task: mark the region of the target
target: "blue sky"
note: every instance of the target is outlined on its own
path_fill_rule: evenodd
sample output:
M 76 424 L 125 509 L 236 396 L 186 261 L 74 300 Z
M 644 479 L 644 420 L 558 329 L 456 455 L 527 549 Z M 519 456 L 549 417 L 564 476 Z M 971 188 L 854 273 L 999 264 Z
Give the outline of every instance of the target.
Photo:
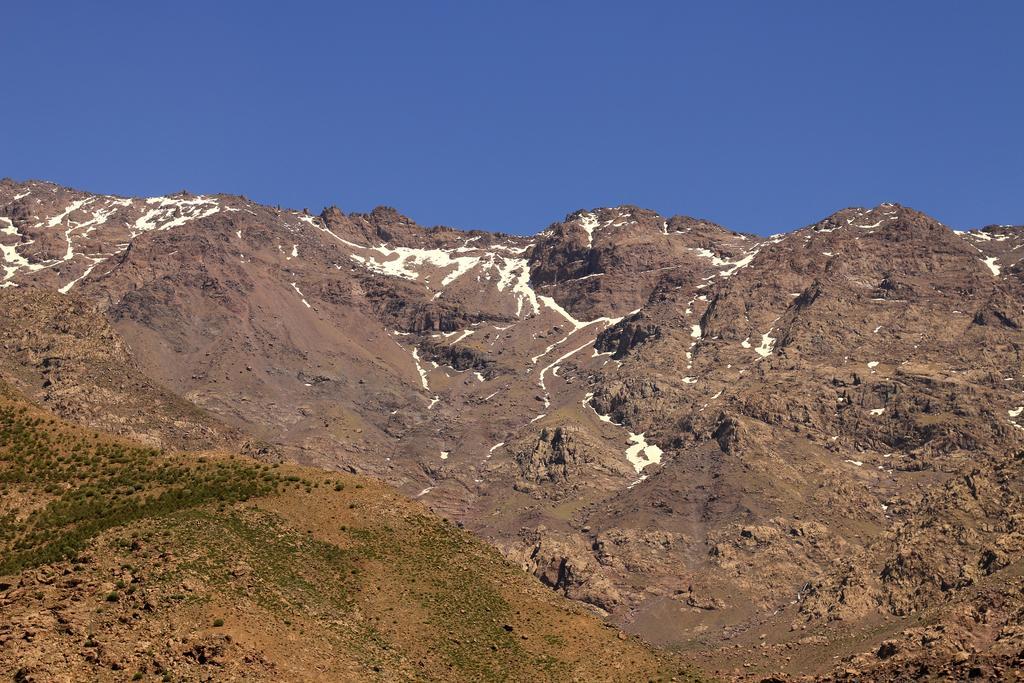
M 955 227 L 1024 222 L 1024 52 L 1020 47 L 1024 2 L 571 2 L 147 3 L 10 3 L 4 9 L 0 176 L 47 179 L 93 191 L 146 196 L 178 191 L 241 193 L 264 203 L 316 210 L 333 203 L 350 212 L 390 204 L 422 223 L 532 233 L 576 209 L 632 203 L 665 213 L 702 216 L 736 229 L 767 233 L 800 227 L 844 206 L 896 201 L 927 212 Z

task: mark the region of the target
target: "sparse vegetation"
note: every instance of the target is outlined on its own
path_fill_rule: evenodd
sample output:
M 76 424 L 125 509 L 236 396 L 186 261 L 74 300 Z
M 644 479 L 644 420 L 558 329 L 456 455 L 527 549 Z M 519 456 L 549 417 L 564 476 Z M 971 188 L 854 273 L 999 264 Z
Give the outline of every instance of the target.
M 26 568 L 74 556 L 99 532 L 143 518 L 158 516 L 215 501 L 233 503 L 276 490 L 279 478 L 254 464 L 218 460 L 192 461 L 159 451 L 68 428 L 21 403 L 0 396 L 0 484 L 32 500 L 46 501 L 21 518 L 13 510 L 0 517 L 0 574 L 14 573 Z

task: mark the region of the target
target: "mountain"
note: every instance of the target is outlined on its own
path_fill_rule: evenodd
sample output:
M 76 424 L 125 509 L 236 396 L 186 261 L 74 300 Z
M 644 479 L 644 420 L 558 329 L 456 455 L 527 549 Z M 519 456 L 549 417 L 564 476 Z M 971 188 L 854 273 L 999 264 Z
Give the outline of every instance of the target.
M 1024 291 L 1024 229 L 1005 225 L 958 233 L 902 205 L 845 209 L 806 227 L 765 239 L 685 216 L 667 217 L 633 206 L 577 211 L 530 238 L 419 225 L 389 207 L 362 214 L 281 210 L 228 195 L 138 199 L 92 195 L 47 183 L 0 181 L 0 228 L 6 296 L 38 290 L 38 308 L 0 298 L 0 313 L 13 322 L 3 339 L 8 381 L 69 419 L 161 445 L 191 447 L 238 443 L 253 457 L 368 475 L 413 498 L 493 545 L 544 584 L 647 640 L 684 651 L 710 671 L 732 677 L 822 675 L 896 680 L 908 675 L 993 676 L 1019 664 L 1020 537 Z M 128 411 L 133 395 L 145 396 L 146 411 Z

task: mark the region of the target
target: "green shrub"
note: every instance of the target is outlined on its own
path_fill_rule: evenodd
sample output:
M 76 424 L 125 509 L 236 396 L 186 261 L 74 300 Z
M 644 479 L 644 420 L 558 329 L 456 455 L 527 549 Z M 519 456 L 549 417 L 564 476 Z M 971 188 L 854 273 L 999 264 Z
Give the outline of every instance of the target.
M 281 479 L 257 463 L 215 461 L 205 457 L 200 463 L 145 447 L 82 435 L 51 420 L 47 422 L 31 416 L 25 408 L 0 397 L 0 487 L 16 486 L 48 493 L 52 498 L 21 521 L 13 515 L 0 515 L 0 575 L 17 573 L 23 569 L 76 556 L 98 533 L 145 518 L 157 517 L 213 502 L 229 504 L 275 491 Z

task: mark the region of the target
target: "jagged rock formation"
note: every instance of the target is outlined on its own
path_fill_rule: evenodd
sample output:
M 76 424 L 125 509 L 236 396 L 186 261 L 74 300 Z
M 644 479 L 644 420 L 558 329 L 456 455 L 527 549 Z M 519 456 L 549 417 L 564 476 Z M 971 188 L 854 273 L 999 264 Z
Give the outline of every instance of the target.
M 528 493 L 539 492 L 549 497 L 564 498 L 578 491 L 579 487 L 592 480 L 596 473 L 603 472 L 614 478 L 623 477 L 625 467 L 619 462 L 619 454 L 615 451 L 610 451 L 599 441 L 589 436 L 585 430 L 575 425 L 569 424 L 543 428 L 533 441 L 509 445 L 519 469 L 515 489 Z

